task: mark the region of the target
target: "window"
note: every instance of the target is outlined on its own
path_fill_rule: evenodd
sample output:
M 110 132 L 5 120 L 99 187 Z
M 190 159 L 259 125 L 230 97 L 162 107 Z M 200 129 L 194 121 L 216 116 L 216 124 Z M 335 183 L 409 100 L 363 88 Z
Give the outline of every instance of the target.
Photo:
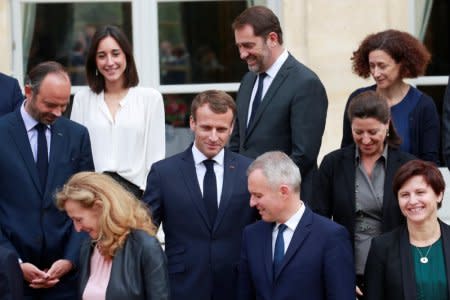
M 182 150 L 190 141 L 188 117 L 191 102 L 194 95 L 207 89 L 219 89 L 232 93 L 237 91 L 240 80 L 247 70 L 246 64 L 240 60 L 234 41 L 231 23 L 238 14 L 250 5 L 267 5 L 277 13 L 280 9 L 279 0 L 232 0 L 214 1 L 192 0 L 188 1 L 158 0 L 90 0 L 59 1 L 37 0 L 12 0 L 13 22 L 12 27 L 15 46 L 13 53 L 13 70 L 18 78 L 23 78 L 30 68 L 44 60 L 56 60 L 68 67 L 73 85 L 72 89 L 73 93 L 86 84 L 84 72 L 85 55 L 90 39 L 96 28 L 106 24 L 113 24 L 122 28 L 132 42 L 141 85 L 154 87 L 163 94 L 166 107 L 167 132 L 172 134 L 167 140 L 179 134 L 178 140 L 185 141 L 172 148 L 168 144 L 168 153 Z

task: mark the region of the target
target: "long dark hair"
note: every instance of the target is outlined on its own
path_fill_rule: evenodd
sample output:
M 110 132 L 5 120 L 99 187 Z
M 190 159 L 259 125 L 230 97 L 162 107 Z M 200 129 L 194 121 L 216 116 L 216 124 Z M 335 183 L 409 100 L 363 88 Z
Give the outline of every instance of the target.
M 127 66 L 124 72 L 124 86 L 125 88 L 137 86 L 139 82 L 137 71 L 132 51 L 132 47 L 126 36 L 117 26 L 107 25 L 96 31 L 92 39 L 90 47 L 87 55 L 86 64 L 86 73 L 88 84 L 92 91 L 98 94 L 105 89 L 105 82 L 104 78 L 97 70 L 96 59 L 97 49 L 100 41 L 109 36 L 113 38 L 119 45 L 121 49 L 125 54 Z

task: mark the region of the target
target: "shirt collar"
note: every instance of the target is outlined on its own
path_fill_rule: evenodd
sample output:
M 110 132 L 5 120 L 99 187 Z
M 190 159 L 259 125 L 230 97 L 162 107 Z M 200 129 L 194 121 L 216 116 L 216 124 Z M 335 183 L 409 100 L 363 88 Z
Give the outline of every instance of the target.
M 300 202 L 300 205 L 297 211 L 284 223 L 290 230 L 295 231 L 295 230 L 299 223 L 303 215 L 305 210 L 305 206 L 303 202 Z M 277 222 L 275 226 L 274 225 L 274 230 L 278 230 L 280 223 Z
M 192 147 L 192 152 L 195 164 L 196 165 L 202 164 L 204 160 L 205 160 L 209 159 L 196 147 L 195 142 Z M 212 158 L 211 159 L 215 161 L 218 164 L 223 166 L 224 158 L 224 149 L 222 149 L 217 155 Z
M 380 157 L 377 161 L 380 161 L 380 159 L 384 160 L 384 166 L 387 167 L 388 148 L 388 146 L 389 145 L 385 144 L 382 154 Z M 360 162 L 360 155 L 358 146 L 355 143 L 355 165 L 358 165 Z
M 34 129 L 35 127 L 39 122 L 36 120 L 26 111 L 25 106 L 28 101 L 29 100 L 25 100 L 22 104 L 20 110 L 21 115 L 25 125 L 26 131 L 28 132 Z M 48 128 L 49 128 L 48 124 L 47 127 Z
M 289 54 L 288 53 L 288 52 L 285 48 L 284 51 L 282 53 L 272 65 L 266 70 L 266 74 L 270 76 L 272 78 L 274 78 L 280 69 L 281 67 L 287 59 Z

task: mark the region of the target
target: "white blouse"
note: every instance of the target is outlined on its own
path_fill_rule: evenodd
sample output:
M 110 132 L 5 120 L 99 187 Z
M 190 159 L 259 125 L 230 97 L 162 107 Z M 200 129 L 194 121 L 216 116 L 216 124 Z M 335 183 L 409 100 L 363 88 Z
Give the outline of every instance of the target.
M 165 154 L 165 119 L 162 95 L 154 89 L 150 88 L 135 87 L 129 89 L 128 93 L 121 101 L 114 121 L 104 99 L 104 93 L 96 94 L 88 88 L 83 89 L 76 93 L 74 98 L 71 115 L 71 119 L 87 127 L 89 132 L 95 168 L 97 172 L 109 171 L 116 172 L 121 176 L 130 181 L 144 190 L 146 186 L 146 177 L 153 163 L 164 158 Z

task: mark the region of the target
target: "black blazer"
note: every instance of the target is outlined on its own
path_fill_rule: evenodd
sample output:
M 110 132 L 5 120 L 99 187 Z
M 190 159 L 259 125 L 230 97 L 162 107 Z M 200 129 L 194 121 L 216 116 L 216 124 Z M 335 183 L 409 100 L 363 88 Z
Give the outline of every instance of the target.
M 281 67 L 263 98 L 252 123 L 247 130 L 247 119 L 252 92 L 257 76 L 255 72 L 248 72 L 243 78 L 236 98 L 237 106 L 237 115 L 230 143 L 229 149 L 251 158 L 255 158 L 268 151 L 278 150 L 288 154 L 300 169 L 302 176 L 302 200 L 307 200 L 311 193 L 312 185 L 312 176 L 317 170 L 317 158 L 320 148 L 325 125 L 328 103 L 325 88 L 316 74 L 298 61 L 290 54 L 287 59 Z
M 122 248 L 119 249 L 113 259 L 111 273 L 106 292 L 106 299 L 111 300 L 165 300 L 169 299 L 169 292 L 167 267 L 166 258 L 157 239 L 140 230 L 132 230 L 128 236 Z M 90 240 L 83 243 L 80 252 L 80 280 L 79 295 L 81 299 L 83 293 L 90 275 L 90 264 L 93 248 Z
M 409 235 L 406 225 L 401 227 L 373 239 L 366 266 L 365 273 L 365 300 L 410 300 L 417 299 L 414 265 L 410 248 Z M 441 234 L 447 278 L 447 285 L 449 296 L 450 294 L 450 227 L 440 221 Z
M 332 152 L 325 156 L 322 162 L 317 175 L 314 181 L 314 200 L 309 204 L 315 212 L 332 219 L 347 228 L 353 239 L 354 235 L 355 207 L 355 155 L 356 145 L 351 145 L 346 147 Z M 397 199 L 392 190 L 392 180 L 398 168 L 408 161 L 415 158 L 410 154 L 388 147 L 387 164 L 384 187 L 382 227 L 382 232 L 387 232 L 395 228 L 404 223 L 404 218 L 400 210 Z
M 7 248 L 0 246 L 0 298 L 3 300 L 23 300 L 23 275 L 18 262 L 18 257 L 12 251 Z

